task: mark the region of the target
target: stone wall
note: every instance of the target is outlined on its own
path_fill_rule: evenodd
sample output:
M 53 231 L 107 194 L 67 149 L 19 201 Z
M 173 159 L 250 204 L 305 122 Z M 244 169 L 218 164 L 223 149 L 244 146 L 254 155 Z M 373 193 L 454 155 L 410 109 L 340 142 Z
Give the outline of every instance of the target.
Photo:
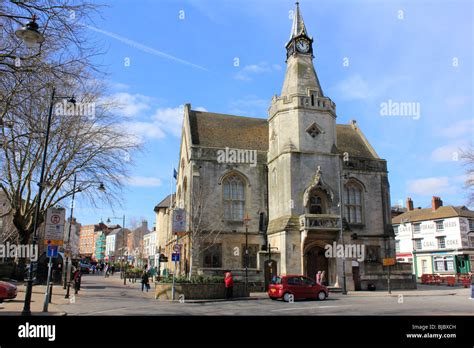
M 190 284 L 182 283 L 175 285 L 175 300 L 179 299 L 180 295 L 184 295 L 184 300 L 199 299 L 225 299 L 225 287 L 223 283 L 217 284 Z M 168 283 L 155 283 L 155 299 L 164 300 L 172 300 L 172 284 Z M 238 283 L 234 285 L 233 292 L 233 298 L 249 297 L 249 291 L 245 291 L 245 284 Z

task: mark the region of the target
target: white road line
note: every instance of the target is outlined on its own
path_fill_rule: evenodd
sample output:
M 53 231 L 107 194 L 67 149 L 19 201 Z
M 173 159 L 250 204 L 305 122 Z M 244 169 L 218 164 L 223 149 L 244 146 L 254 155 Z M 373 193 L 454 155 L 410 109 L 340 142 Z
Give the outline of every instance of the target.
M 283 311 L 296 310 L 313 309 L 333 308 L 349 307 L 353 305 L 342 305 L 340 306 L 328 306 L 310 307 L 305 307 L 287 308 L 271 310 L 274 311 Z

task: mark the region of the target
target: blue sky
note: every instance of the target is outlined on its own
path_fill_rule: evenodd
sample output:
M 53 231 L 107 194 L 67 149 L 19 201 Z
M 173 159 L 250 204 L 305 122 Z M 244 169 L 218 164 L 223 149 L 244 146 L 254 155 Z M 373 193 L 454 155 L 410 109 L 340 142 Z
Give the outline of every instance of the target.
M 463 185 L 465 168 L 459 158 L 459 150 L 473 145 L 474 129 L 473 104 L 473 5 L 471 1 L 398 1 L 300 0 L 300 6 L 308 32 L 314 39 L 315 65 L 323 90 L 337 105 L 338 123 L 347 123 L 354 118 L 379 155 L 388 161 L 392 205 L 398 204 L 410 195 L 416 206 L 429 207 L 432 194 L 441 196 L 445 204 L 464 205 L 467 200 Z M 183 104 L 190 103 L 194 109 L 201 108 L 209 111 L 264 118 L 272 96 L 280 93 L 285 71 L 285 47 L 291 28 L 290 12 L 294 9 L 294 1 L 272 0 L 198 0 L 194 1 L 170 0 L 115 0 L 102 10 L 102 14 L 89 29 L 90 38 L 98 40 L 107 53 L 96 60 L 106 69 L 111 96 L 123 104 L 124 129 L 140 136 L 144 145 L 144 152 L 133 156 L 132 178 L 125 188 L 122 207 L 92 209 L 79 199 L 75 215 L 82 224 L 95 223 L 110 216 L 127 215 L 127 225 L 145 217 L 153 227 L 154 218 L 153 207 L 170 192 L 172 166 L 177 167 Z M 381 116 L 381 103 L 390 101 L 419 103 L 421 116 Z

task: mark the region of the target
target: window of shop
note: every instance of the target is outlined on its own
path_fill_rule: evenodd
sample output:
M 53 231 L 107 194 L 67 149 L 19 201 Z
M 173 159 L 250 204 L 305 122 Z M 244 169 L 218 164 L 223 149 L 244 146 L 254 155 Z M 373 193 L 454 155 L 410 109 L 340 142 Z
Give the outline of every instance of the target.
M 437 237 L 438 247 L 439 249 L 443 249 L 446 248 L 446 238 L 444 237 L 439 237 L 438 239 Z
M 397 225 L 398 226 L 393 226 L 395 236 L 396 235 L 400 234 L 399 233 L 399 226 Z
M 399 253 L 400 251 L 400 241 L 396 241 L 396 252 Z
M 422 248 L 422 241 L 421 239 L 418 239 L 414 240 L 414 249 L 417 250 L 421 250 Z
M 422 224 L 418 223 L 413 225 L 413 229 L 414 233 L 420 233 L 421 231 L 421 225 Z
M 445 221 L 442 220 L 438 220 L 440 221 L 435 221 L 436 225 L 436 230 L 437 232 L 444 231 L 444 226 L 443 222 Z
M 453 271 L 454 269 L 454 260 L 453 256 L 447 256 L 443 257 L 434 257 L 434 261 L 435 271 L 440 272 L 444 272 Z

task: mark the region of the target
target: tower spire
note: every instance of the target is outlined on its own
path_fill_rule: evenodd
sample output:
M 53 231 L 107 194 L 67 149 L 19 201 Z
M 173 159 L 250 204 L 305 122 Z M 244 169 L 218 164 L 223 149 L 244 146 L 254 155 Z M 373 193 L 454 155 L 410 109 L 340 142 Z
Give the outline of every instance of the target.
M 299 7 L 299 2 L 296 2 L 296 7 L 294 15 L 292 28 L 290 36 L 290 40 L 294 38 L 303 34 L 303 35 L 307 35 L 305 25 Z

